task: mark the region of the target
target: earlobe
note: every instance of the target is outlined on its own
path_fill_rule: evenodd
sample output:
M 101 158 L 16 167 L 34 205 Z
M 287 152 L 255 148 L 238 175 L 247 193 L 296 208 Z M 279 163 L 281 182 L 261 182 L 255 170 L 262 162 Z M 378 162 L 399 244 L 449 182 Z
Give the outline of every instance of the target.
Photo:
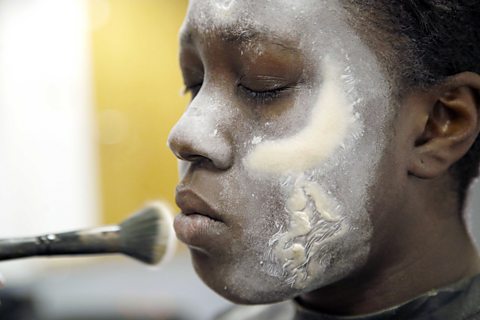
M 434 95 L 435 99 L 427 99 L 423 100 L 436 102 L 422 106 L 426 117 L 423 127 L 415 139 L 412 157 L 408 169 L 410 175 L 425 179 L 431 179 L 439 176 L 446 172 L 451 166 L 465 155 L 472 146 L 480 131 L 479 119 L 480 113 L 479 109 L 478 92 L 480 92 L 480 75 L 469 72 L 465 72 L 452 77 L 427 94 Z

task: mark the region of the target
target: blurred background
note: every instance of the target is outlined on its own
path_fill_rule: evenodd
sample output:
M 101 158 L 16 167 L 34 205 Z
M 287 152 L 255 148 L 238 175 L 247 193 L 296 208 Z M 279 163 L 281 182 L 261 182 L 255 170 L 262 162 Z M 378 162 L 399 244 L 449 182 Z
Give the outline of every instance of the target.
M 187 98 L 181 96 L 182 82 L 177 61 L 177 34 L 187 8 L 187 0 L 0 0 L 0 238 L 32 235 L 120 222 L 152 198 L 164 200 L 174 207 L 174 190 L 177 179 L 176 161 L 166 146 L 167 134 L 187 105 Z M 155 271 L 125 257 L 30 259 L 0 263 L 0 273 L 5 277 L 5 288 L 0 290 L 0 320 L 49 319 L 209 319 L 229 304 L 205 287 L 194 275 L 186 249 L 180 246 L 173 261 Z

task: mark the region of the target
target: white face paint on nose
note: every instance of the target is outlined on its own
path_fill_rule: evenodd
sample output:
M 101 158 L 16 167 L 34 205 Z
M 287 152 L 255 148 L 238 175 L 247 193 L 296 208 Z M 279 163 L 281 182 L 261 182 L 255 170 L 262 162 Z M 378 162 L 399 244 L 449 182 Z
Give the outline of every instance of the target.
M 310 122 L 295 135 L 282 139 L 265 141 L 257 145 L 244 160 L 247 168 L 257 173 L 283 174 L 304 172 L 315 168 L 334 153 L 343 143 L 351 126 L 355 121 L 352 103 L 347 100 L 343 87 L 341 77 L 341 70 L 331 59 L 325 58 L 323 62 L 323 77 L 324 81 L 316 103 L 312 111 Z
M 217 169 L 226 170 L 232 165 L 233 157 L 233 152 L 231 143 L 227 138 L 223 131 L 219 129 L 218 125 L 224 118 L 219 117 L 225 113 L 219 113 L 217 103 L 210 99 L 196 98 L 170 132 L 168 140 L 168 145 L 173 152 L 179 159 L 190 162 L 194 162 L 204 160 L 210 161 Z

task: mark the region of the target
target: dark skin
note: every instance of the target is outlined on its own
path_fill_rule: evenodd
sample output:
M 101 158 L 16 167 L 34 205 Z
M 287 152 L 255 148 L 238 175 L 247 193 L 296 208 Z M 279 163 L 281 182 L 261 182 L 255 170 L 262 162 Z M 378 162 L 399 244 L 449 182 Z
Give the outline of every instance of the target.
M 480 75 L 467 72 L 449 78 L 443 83 L 428 90 L 415 91 L 407 95 L 400 107 L 400 112 L 396 120 L 395 153 L 403 155 L 396 167 L 384 168 L 403 181 L 404 203 L 398 206 L 399 210 L 393 214 L 385 212 L 375 217 L 376 224 L 393 227 L 376 231 L 374 243 L 379 244 L 372 251 L 370 261 L 359 273 L 338 283 L 301 296 L 300 301 L 308 307 L 328 313 L 349 315 L 370 313 L 405 302 L 434 288 L 439 288 L 480 273 L 480 261 L 476 250 L 467 232 L 455 191 L 452 187 L 455 182 L 448 169 L 466 153 L 474 142 L 480 131 L 479 101 L 475 98 L 480 89 Z
M 240 1 L 232 3 L 238 7 L 226 12 L 209 2 L 193 0 L 182 38 L 181 62 L 185 83 L 194 98 L 181 120 L 171 132 L 169 143 L 173 151 L 183 162 L 183 173 L 177 194 L 177 202 L 182 211 L 196 212 L 195 203 L 201 198 L 214 208 L 201 210 L 214 211 L 218 230 L 205 228 L 193 233 L 185 214 L 176 219 L 177 236 L 190 247 L 195 268 L 202 279 L 218 293 L 235 302 L 248 303 L 268 303 L 296 297 L 307 307 L 331 314 L 352 315 L 371 313 L 403 303 L 435 288 L 439 288 L 480 273 L 480 263 L 477 253 L 467 233 L 450 167 L 467 153 L 480 132 L 479 105 L 475 93 L 480 91 L 480 75 L 467 72 L 455 75 L 435 86 L 423 90 L 411 89 L 398 104 L 398 114 L 393 123 L 373 128 L 392 133 L 376 172 L 368 210 L 373 226 L 373 233 L 366 262 L 355 264 L 355 270 L 327 285 L 316 285 L 313 290 L 295 291 L 275 278 L 270 278 L 259 268 L 260 262 L 251 259 L 266 247 L 257 247 L 257 243 L 268 243 L 270 226 L 284 207 L 283 198 L 278 198 L 276 192 L 265 194 L 265 190 L 277 190 L 277 184 L 265 184 L 247 171 L 242 164 L 256 135 L 272 140 L 294 134 L 296 129 L 305 126 L 317 98 L 312 90 L 321 86 L 322 80 L 315 70 L 325 52 L 342 60 L 340 50 L 330 49 L 337 43 L 342 43 L 353 67 L 364 64 L 367 56 L 360 58 L 349 35 L 352 30 L 342 27 L 343 16 L 340 10 L 322 10 L 316 1 L 302 0 L 297 3 L 306 16 L 297 19 L 290 6 L 279 0 L 275 10 L 256 1 Z M 382 103 L 368 100 L 368 92 L 365 96 L 369 103 L 360 111 L 367 127 L 375 122 L 375 113 L 381 111 Z M 245 28 L 244 13 L 250 9 L 252 20 L 260 23 Z M 343 188 L 350 172 L 346 171 L 346 179 L 337 181 L 338 193 L 354 189 Z M 372 71 L 369 67 L 356 75 L 360 83 Z M 371 52 L 383 52 L 389 48 L 372 46 Z M 352 261 L 355 252 L 345 251 L 343 256 Z M 375 143 L 375 138 L 367 134 L 364 142 Z M 259 103 L 257 98 L 267 92 L 267 99 Z M 331 8 L 336 1 L 326 1 L 326 7 Z M 227 197 L 221 198 L 223 190 L 230 190 Z M 307 15 L 316 11 L 314 18 Z M 247 192 L 237 186 L 246 186 Z M 271 95 L 278 88 L 283 89 Z

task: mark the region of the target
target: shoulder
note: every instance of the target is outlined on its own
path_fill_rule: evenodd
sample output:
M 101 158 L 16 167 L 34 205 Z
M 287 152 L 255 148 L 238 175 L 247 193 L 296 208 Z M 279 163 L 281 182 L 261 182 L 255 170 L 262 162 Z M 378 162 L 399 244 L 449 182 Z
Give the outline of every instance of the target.
M 292 302 L 288 301 L 280 303 L 269 305 L 247 306 L 235 306 L 227 310 L 216 317 L 215 320 L 292 320 L 294 317 L 294 306 Z

